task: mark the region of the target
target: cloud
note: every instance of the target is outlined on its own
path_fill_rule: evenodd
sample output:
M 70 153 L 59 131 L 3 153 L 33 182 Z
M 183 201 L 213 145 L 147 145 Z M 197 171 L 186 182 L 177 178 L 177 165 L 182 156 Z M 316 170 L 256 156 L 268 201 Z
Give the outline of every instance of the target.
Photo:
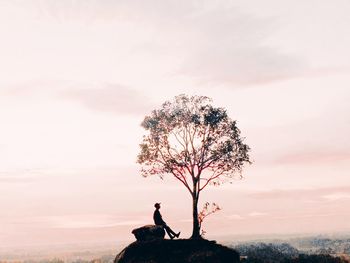
M 0 183 L 32 183 L 37 181 L 38 179 L 39 178 L 30 176 L 32 177 L 25 176 L 27 177 L 19 176 L 0 176 Z
M 243 14 L 234 6 L 227 5 L 227 2 L 221 1 L 219 4 L 207 7 L 207 5 L 198 6 L 190 16 L 185 16 L 179 17 L 178 26 L 182 32 L 175 32 L 177 44 L 182 50 L 183 54 L 183 62 L 178 72 L 205 83 L 232 84 L 244 85 L 266 83 L 297 77 L 301 74 L 306 65 L 301 59 L 285 53 L 277 47 L 268 45 L 266 40 L 272 35 L 277 22 L 270 19 L 262 19 L 249 15 Z
M 228 215 L 227 218 L 231 220 L 242 220 L 245 218 L 243 216 L 236 214 L 231 214 L 233 215 Z
M 151 25 L 157 34 L 148 47 L 154 53 L 152 46 L 156 46 L 155 53 L 166 50 L 169 55 L 177 54 L 175 61 L 180 60 L 176 73 L 192 78 L 200 83 L 229 84 L 247 85 L 272 82 L 300 76 L 307 65 L 299 58 L 285 53 L 281 48 L 267 44 L 267 39 L 272 36 L 277 27 L 278 21 L 271 19 L 264 19 L 243 13 L 229 1 L 186 1 L 179 5 L 173 5 L 179 1 L 163 1 L 147 7 L 140 11 L 140 6 L 133 6 L 145 24 Z
M 64 88 L 68 86 L 68 87 L 72 85 L 71 81 L 55 80 L 34 80 L 9 84 L 2 84 L 3 87 L 0 90 L 0 94 L 5 96 L 18 97 L 26 97 L 24 98 L 39 96 L 50 96 L 54 95 Z
M 314 150 L 306 150 L 287 154 L 275 160 L 275 163 L 282 164 L 301 164 L 305 165 L 310 164 L 310 165 L 327 163 L 332 163 L 342 161 L 346 161 L 350 160 L 350 152 L 346 150 Z
M 101 215 L 71 215 L 69 216 L 63 216 L 47 217 L 45 220 L 50 223 L 53 228 L 75 229 L 88 228 L 106 228 L 122 226 L 133 226 L 142 224 L 145 221 L 125 218 L 119 216 Z
M 249 213 L 248 216 L 253 217 L 259 217 L 267 215 L 267 213 L 254 211 L 254 212 Z
M 36 168 L 29 168 L 25 169 L 16 169 L 9 171 L 0 171 L 0 183 L 34 183 L 38 181 L 43 180 L 45 177 L 45 171 L 44 169 Z
M 28 17 L 40 18 L 45 17 L 59 22 L 74 21 L 85 21 L 83 22 L 95 21 L 101 19 L 114 19 L 119 18 L 122 14 L 121 12 L 117 12 L 120 5 L 119 1 L 97 0 L 64 0 L 60 1 L 52 0 L 37 0 L 33 1 L 21 0 L 12 1 L 6 0 L 2 2 L 8 3 L 5 7 L 14 12 L 19 13 Z
M 285 216 L 276 216 L 272 218 L 275 219 L 282 220 L 299 219 L 313 218 L 328 217 L 334 217 L 347 216 L 350 214 L 346 213 L 342 214 L 336 213 L 325 213 L 319 214 L 321 213 L 309 214 L 300 213 L 296 214 L 289 214 Z
M 296 200 L 297 199 L 301 199 L 307 201 L 323 202 L 332 201 L 346 200 L 350 199 L 350 186 L 342 186 L 340 187 L 335 187 L 312 189 L 314 188 L 308 189 L 301 189 L 279 190 L 275 190 L 253 193 L 248 196 L 261 200 L 264 199 L 292 199 Z
M 85 24 L 105 23 L 118 20 L 119 25 L 132 25 L 138 38 L 136 42 L 130 43 L 132 51 L 141 50 L 155 61 L 164 58 L 172 61 L 171 65 L 163 66 L 172 74 L 190 77 L 200 83 L 237 85 L 247 85 L 273 82 L 302 75 L 306 65 L 304 61 L 283 51 L 281 47 L 269 45 L 268 40 L 274 33 L 279 21 L 275 19 L 257 17 L 243 13 L 230 1 L 196 1 L 192 0 L 180 1 L 171 0 L 165 1 L 100 1 L 96 0 L 74 1 L 64 1 L 46 0 L 37 2 L 34 6 L 21 1 L 20 3 L 30 9 L 39 17 L 46 17 L 62 22 L 79 21 Z M 149 32 L 146 36 L 137 32 Z M 143 63 L 148 67 L 149 63 Z M 120 41 L 124 41 L 122 36 Z
M 350 190 L 348 193 L 342 192 L 338 192 L 330 194 L 323 196 L 323 198 L 329 201 L 347 200 L 349 200 L 350 198 Z
M 106 83 L 86 83 L 74 81 L 47 80 L 45 81 L 34 81 L 12 85 L 8 85 L 0 91 L 4 96 L 23 97 L 39 97 L 55 99 L 56 98 L 73 101 L 79 103 L 87 108 L 91 110 L 101 111 L 113 113 L 130 115 L 147 113 L 152 110 L 154 106 L 146 96 L 130 88 L 120 84 Z
M 21 225 L 32 225 L 30 224 L 44 225 L 50 228 L 67 229 L 76 229 L 99 228 L 107 228 L 123 226 L 133 226 L 142 224 L 146 218 L 142 217 L 141 219 L 137 220 L 128 218 L 121 216 L 108 215 L 98 214 L 78 214 L 74 215 L 66 215 L 44 216 L 27 217 L 9 222 L 12 224 Z
M 145 96 L 122 85 L 116 84 L 106 84 L 98 86 L 94 86 L 87 88 L 75 88 L 67 89 L 60 94 L 61 97 L 64 98 L 79 102 L 86 107 L 93 110 L 102 111 L 121 114 L 143 114 L 148 112 L 152 109 L 153 105 Z
M 242 220 L 247 218 L 248 217 L 260 217 L 268 215 L 269 214 L 262 212 L 254 211 L 249 213 L 244 216 L 237 214 L 233 214 L 226 216 L 227 219 L 232 220 Z
M 54 228 L 71 229 L 92 228 L 106 228 L 122 226 L 130 226 L 141 225 L 143 222 L 139 220 L 130 220 L 115 222 L 102 222 L 104 221 L 99 222 L 91 220 L 70 220 L 72 221 L 57 222 Z

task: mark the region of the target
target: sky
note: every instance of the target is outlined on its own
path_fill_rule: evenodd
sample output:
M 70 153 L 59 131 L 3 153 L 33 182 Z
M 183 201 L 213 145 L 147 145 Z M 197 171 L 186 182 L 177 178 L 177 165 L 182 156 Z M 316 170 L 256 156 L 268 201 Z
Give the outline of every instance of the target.
M 228 235 L 291 234 L 314 233 L 342 233 L 350 231 L 350 139 L 350 51 L 350 2 L 346 0 L 308 0 L 300 1 L 258 0 L 164 1 L 60 0 L 0 0 L 0 242 L 1 247 L 92 242 L 118 242 L 132 239 L 131 229 L 152 223 L 153 203 L 162 202 L 162 213 L 165 220 L 185 237 L 191 235 L 191 198 L 186 189 L 170 176 L 162 180 L 157 177 L 143 178 L 136 160 L 144 131 L 140 125 L 144 117 L 163 103 L 180 94 L 210 96 L 215 105 L 226 108 L 230 117 L 235 120 L 251 150 L 252 165 L 245 167 L 242 180 L 235 179 L 233 184 L 206 188 L 200 200 L 200 206 L 207 201 L 219 203 L 222 210 L 207 218 L 203 226 L 209 238 Z

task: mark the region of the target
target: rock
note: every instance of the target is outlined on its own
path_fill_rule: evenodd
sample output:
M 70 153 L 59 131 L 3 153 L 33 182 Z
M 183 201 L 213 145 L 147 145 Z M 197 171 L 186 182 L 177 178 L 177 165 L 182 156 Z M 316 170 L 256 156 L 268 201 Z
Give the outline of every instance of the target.
M 145 225 L 145 226 L 138 228 L 134 229 L 132 232 L 137 240 L 138 241 L 144 241 L 158 239 L 164 239 L 165 233 L 165 232 L 162 226 L 152 225 Z
M 231 263 L 240 262 L 239 253 L 232 249 L 218 244 L 214 241 L 210 241 L 202 239 L 198 240 L 185 239 L 171 240 L 166 239 L 160 240 L 145 241 L 141 242 L 137 241 L 132 243 L 120 252 L 116 257 L 114 263 L 165 263 L 163 262 L 172 263 Z

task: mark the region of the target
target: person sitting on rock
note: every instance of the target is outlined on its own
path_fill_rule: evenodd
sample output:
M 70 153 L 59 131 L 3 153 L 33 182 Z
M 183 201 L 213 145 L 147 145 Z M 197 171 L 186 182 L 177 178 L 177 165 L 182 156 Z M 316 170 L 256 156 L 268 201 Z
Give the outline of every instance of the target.
M 159 209 L 160 209 L 160 203 L 155 203 L 154 207 L 157 209 L 154 212 L 153 217 L 155 225 L 160 226 L 161 226 L 165 229 L 167 233 L 171 240 L 172 239 L 175 237 L 177 238 L 180 236 L 180 232 L 176 234 L 166 223 L 162 218 L 162 214 L 161 216 Z

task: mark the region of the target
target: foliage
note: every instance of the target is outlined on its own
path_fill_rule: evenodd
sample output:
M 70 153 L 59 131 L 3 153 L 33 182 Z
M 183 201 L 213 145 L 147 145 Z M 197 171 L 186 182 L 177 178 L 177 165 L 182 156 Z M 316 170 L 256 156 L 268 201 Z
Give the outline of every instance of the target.
M 248 154 L 249 148 L 243 141 L 240 135 L 240 131 L 236 125 L 236 121 L 232 121 L 227 115 L 226 111 L 222 108 L 216 108 L 209 104 L 211 100 L 207 97 L 201 96 L 188 97 L 185 95 L 176 96 L 174 102 L 167 101 L 162 105 L 161 109 L 153 111 L 151 115 L 146 117 L 142 123 L 142 127 L 149 131 L 149 135 L 144 137 L 141 146 L 141 152 L 138 157 L 138 162 L 145 165 L 141 173 L 145 176 L 156 174 L 162 176 L 168 173 L 172 174 L 189 188 L 187 176 L 202 176 L 202 172 L 206 170 L 211 172 L 210 176 L 204 180 L 205 184 L 200 186 L 202 190 L 209 183 L 216 184 L 220 183 L 219 177 L 223 175 L 229 179 L 238 172 L 240 172 L 245 162 L 250 162 Z
M 284 261 L 287 263 L 347 263 L 348 261 L 341 259 L 343 258 L 338 257 L 334 257 L 330 255 L 310 255 L 300 254 L 298 258 L 292 259 L 288 261 Z
M 283 260 L 290 259 L 294 258 L 298 256 L 298 250 L 289 245 L 284 243 L 282 244 L 277 244 L 254 243 L 250 244 L 243 244 L 233 247 L 242 255 L 247 256 L 247 260 L 245 262 L 249 263 L 250 262 L 272 262 L 270 263 L 279 262 L 283 262 Z
M 210 215 L 216 213 L 216 212 L 221 210 L 221 209 L 216 203 L 212 203 L 206 202 L 203 207 L 201 211 L 200 211 L 198 215 L 200 229 L 202 226 L 202 224 L 205 218 Z M 201 236 L 204 236 L 206 232 L 202 229 Z
M 308 254 L 310 255 L 300 253 L 298 250 L 286 243 L 278 244 L 252 243 L 254 244 L 243 244 L 233 247 L 239 252 L 241 256 L 246 256 L 244 262 L 249 263 L 262 263 L 266 262 L 273 263 L 309 263 L 313 262 L 318 263 L 346 263 L 347 261 L 339 257 L 335 257 L 328 254 Z
M 350 238 L 331 238 L 310 237 L 308 238 L 298 239 L 294 239 L 295 246 L 304 251 L 311 251 L 312 253 L 321 254 L 332 254 L 336 253 L 340 254 L 341 253 L 350 254 Z

